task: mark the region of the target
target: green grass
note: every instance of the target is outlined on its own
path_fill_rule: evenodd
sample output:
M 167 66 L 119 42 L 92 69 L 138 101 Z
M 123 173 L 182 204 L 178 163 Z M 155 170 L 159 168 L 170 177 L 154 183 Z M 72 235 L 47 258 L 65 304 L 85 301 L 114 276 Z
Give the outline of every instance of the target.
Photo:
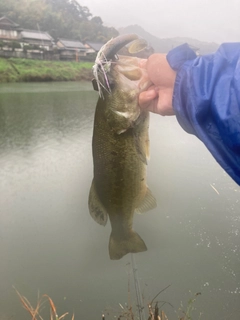
M 16 72 L 13 72 L 13 70 L 12 66 L 8 63 L 6 59 L 1 59 L 0 57 L 0 82 L 16 82 L 18 77 L 16 74 Z
M 69 81 L 92 80 L 92 70 L 93 62 L 74 62 L 52 61 L 35 60 L 27 59 L 9 58 L 11 59 L 0 58 L 0 82 L 18 82 L 41 81 Z

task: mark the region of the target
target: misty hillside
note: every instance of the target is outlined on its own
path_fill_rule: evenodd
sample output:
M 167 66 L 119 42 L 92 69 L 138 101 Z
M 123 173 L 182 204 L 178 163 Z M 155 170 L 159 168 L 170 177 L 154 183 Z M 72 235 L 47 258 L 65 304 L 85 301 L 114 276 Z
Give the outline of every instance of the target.
M 166 53 L 173 48 L 181 44 L 186 43 L 197 48 L 199 48 L 199 53 L 202 54 L 206 54 L 214 52 L 218 49 L 219 46 L 220 45 L 212 42 L 203 42 L 195 39 L 189 38 L 179 37 L 162 39 L 155 36 L 154 36 L 146 31 L 141 27 L 137 25 L 133 25 L 123 28 L 121 28 L 118 30 L 120 34 L 135 33 L 149 42 L 149 45 L 153 47 L 155 52 L 164 53 Z
M 103 43 L 118 35 L 118 32 L 112 27 L 108 27 L 104 26 L 101 17 L 97 16 L 93 16 L 87 6 L 81 6 L 77 0 L 6 0 L 0 0 L 0 17 L 5 16 L 21 26 L 21 28 L 33 30 L 39 30 L 47 32 L 53 37 L 55 41 L 59 38 L 72 39 L 72 40 L 100 42 Z

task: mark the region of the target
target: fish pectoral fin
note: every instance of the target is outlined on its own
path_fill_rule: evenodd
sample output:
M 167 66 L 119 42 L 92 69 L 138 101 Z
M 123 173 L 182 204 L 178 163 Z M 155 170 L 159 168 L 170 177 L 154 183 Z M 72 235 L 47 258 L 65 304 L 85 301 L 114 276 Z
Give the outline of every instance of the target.
M 105 226 L 107 222 L 108 218 L 108 215 L 106 210 L 102 204 L 96 192 L 94 181 L 93 179 L 89 194 L 88 205 L 90 214 L 95 221 L 101 225 Z
M 147 165 L 147 156 L 146 152 L 145 147 L 142 143 L 142 142 L 136 135 L 135 138 L 135 144 L 137 152 L 139 156 L 139 157 L 143 163 Z
M 150 160 L 150 144 L 149 135 L 148 132 L 145 138 L 145 148 L 146 156 L 147 160 Z
M 147 191 L 144 198 L 138 207 L 138 208 L 135 209 L 135 212 L 140 214 L 148 211 L 153 209 L 157 207 L 157 203 L 155 198 L 152 194 L 149 188 L 147 188 Z

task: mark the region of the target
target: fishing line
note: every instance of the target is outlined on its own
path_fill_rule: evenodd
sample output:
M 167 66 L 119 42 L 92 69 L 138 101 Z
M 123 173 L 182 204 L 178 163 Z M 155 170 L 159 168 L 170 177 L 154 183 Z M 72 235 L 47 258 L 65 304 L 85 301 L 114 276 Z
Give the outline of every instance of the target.
M 136 295 L 137 299 L 137 307 L 139 315 L 139 319 L 142 320 L 146 320 L 144 308 L 140 286 L 138 274 L 138 270 L 136 265 L 135 258 L 133 253 L 131 253 L 131 259 L 133 275 L 134 282 Z

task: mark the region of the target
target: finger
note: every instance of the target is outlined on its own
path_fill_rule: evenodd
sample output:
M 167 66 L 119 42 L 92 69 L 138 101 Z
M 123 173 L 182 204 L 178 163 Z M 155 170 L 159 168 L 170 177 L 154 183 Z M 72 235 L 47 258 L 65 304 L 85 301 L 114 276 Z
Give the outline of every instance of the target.
M 161 90 L 159 93 L 159 97 L 155 106 L 155 111 L 153 111 L 163 116 L 167 116 L 174 115 L 174 111 L 172 105 L 172 94 L 169 94 L 168 90 Z
M 138 62 L 138 66 L 141 68 L 146 69 L 147 61 L 147 59 L 140 59 L 139 57 Z
M 147 62 L 147 66 L 146 66 L 149 77 L 152 82 L 156 85 L 160 87 L 165 88 L 171 87 L 173 86 L 175 81 L 176 73 L 170 66 L 166 58 L 166 54 L 154 54 L 149 57 L 149 58 Z
M 141 108 L 147 108 L 152 101 L 157 97 L 157 94 L 155 90 L 154 89 L 150 89 L 147 91 L 142 91 L 144 92 L 140 93 L 139 98 L 139 104 Z

